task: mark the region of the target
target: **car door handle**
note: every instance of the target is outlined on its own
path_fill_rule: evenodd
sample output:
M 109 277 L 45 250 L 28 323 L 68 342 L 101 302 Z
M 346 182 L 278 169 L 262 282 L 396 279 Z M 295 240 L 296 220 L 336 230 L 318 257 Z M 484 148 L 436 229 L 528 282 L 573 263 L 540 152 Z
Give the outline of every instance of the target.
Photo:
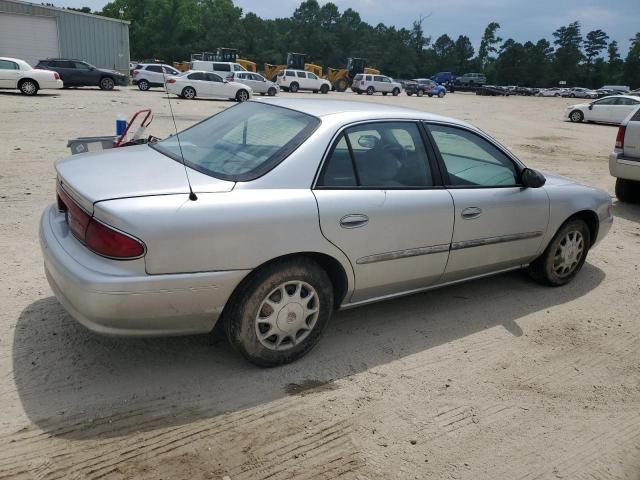
M 350 214 L 346 215 L 340 219 L 340 223 L 341 227 L 346 228 L 356 228 L 361 227 L 367 224 L 369 220 L 369 216 L 362 214 Z
M 482 209 L 478 207 L 469 207 L 462 210 L 461 214 L 462 218 L 467 219 L 474 219 L 479 217 L 482 213 Z

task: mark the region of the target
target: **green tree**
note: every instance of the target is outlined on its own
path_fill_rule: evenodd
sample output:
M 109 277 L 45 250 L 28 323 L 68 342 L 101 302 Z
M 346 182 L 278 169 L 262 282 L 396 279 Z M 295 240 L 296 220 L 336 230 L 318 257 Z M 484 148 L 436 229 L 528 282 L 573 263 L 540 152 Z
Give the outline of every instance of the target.
M 471 65 L 471 60 L 474 54 L 474 49 L 468 36 L 460 35 L 454 44 L 453 51 L 454 71 L 459 74 L 467 73 Z
M 620 56 L 618 45 L 618 42 L 614 40 L 615 41 L 610 42 L 607 49 L 608 54 L 607 73 L 607 77 L 612 84 L 618 83 L 622 74 L 622 71 L 624 63 Z
M 640 86 L 640 33 L 636 33 L 634 38 L 630 39 L 631 43 L 630 49 L 626 58 L 624 66 L 624 82 L 632 87 L 630 88 L 636 88 Z
M 554 43 L 557 47 L 555 53 L 554 65 L 555 75 L 558 80 L 564 80 L 573 85 L 579 78 L 579 62 L 584 58 L 581 49 L 582 40 L 580 24 L 576 21 L 567 26 L 563 26 L 556 30 L 553 34 L 555 38 Z
M 503 39 L 495 34 L 500 27 L 499 22 L 491 22 L 486 27 L 481 41 L 478 53 L 478 65 L 480 70 L 484 70 L 488 62 L 492 61 L 491 55 L 497 53 L 497 46 Z

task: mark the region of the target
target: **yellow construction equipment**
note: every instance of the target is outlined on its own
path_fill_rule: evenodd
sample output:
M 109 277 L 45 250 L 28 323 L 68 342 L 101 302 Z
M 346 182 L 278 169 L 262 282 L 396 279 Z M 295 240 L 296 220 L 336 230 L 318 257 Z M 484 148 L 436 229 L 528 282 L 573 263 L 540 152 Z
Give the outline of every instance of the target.
M 182 72 L 188 71 L 190 68 L 190 62 L 184 61 L 180 62 L 173 62 L 173 67 L 178 70 Z
M 298 70 L 304 70 L 313 73 L 319 77 L 322 77 L 322 67 L 319 65 L 311 63 L 306 63 L 306 59 L 307 55 L 303 53 L 295 53 L 291 52 L 287 54 L 287 61 L 286 65 L 280 65 L 264 63 L 264 73 L 266 78 L 275 82 L 277 78 L 278 73 L 287 68 Z
M 342 92 L 351 86 L 354 78 L 357 74 L 362 73 L 374 75 L 380 74 L 380 70 L 366 66 L 366 60 L 362 58 L 349 58 L 347 64 L 347 68 L 328 68 L 326 77 L 332 85 L 332 89 L 337 91 Z
M 218 48 L 216 53 L 216 57 L 214 61 L 229 62 L 233 62 L 237 63 L 241 65 L 248 71 L 256 73 L 257 69 L 257 66 L 255 62 L 245 59 L 238 58 L 238 50 L 233 48 Z

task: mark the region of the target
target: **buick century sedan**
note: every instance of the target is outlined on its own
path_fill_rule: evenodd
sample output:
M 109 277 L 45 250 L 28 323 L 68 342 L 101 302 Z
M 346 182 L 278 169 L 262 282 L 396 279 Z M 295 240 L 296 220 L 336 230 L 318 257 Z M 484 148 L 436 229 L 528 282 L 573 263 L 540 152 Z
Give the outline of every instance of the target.
M 263 366 L 281 365 L 305 355 L 317 342 L 334 311 L 516 269 L 526 269 L 535 280 L 554 287 L 569 283 L 580 270 L 590 249 L 606 235 L 613 221 L 609 194 L 564 178 L 532 170 L 480 129 L 463 122 L 418 111 L 370 103 L 326 100 L 273 99 L 240 103 L 155 144 L 88 153 L 57 161 L 57 202 L 42 215 L 40 237 L 47 278 L 57 298 L 73 317 L 93 331 L 115 335 L 172 335 L 210 332 L 219 321 L 232 344 L 250 361 Z

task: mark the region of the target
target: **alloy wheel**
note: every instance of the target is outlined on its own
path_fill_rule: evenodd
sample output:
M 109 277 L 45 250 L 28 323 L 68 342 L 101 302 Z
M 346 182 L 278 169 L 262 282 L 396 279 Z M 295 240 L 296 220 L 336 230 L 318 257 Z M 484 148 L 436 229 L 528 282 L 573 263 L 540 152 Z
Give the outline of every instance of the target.
M 566 234 L 564 238 L 559 243 L 554 253 L 553 264 L 553 270 L 558 277 L 563 278 L 571 275 L 580 263 L 585 250 L 585 241 L 580 231 L 572 230 Z

